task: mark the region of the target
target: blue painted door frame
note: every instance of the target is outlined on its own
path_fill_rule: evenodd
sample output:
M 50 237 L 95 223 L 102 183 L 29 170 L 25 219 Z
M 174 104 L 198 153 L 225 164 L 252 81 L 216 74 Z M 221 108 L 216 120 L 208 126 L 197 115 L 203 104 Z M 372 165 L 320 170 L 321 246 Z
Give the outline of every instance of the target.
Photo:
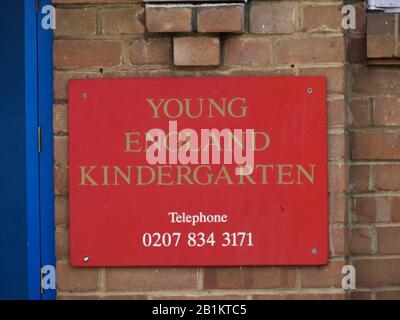
M 40 11 L 43 6 L 51 4 L 51 0 L 39 0 L 38 6 L 35 0 L 15 0 L 3 2 L 2 7 L 0 26 L 4 33 L 4 46 L 0 52 L 0 62 L 3 73 L 0 79 L 0 299 L 55 299 L 55 290 L 41 290 L 41 266 L 55 264 L 54 233 L 53 157 L 52 108 L 53 104 L 52 87 L 52 30 L 41 29 L 41 22 L 43 15 Z M 42 148 L 39 153 L 39 140 Z
M 55 267 L 56 262 L 55 251 L 55 232 L 54 209 L 54 186 L 53 127 L 53 29 L 45 29 L 41 27 L 42 20 L 47 11 L 43 13 L 41 9 L 52 4 L 52 0 L 39 0 L 39 8 L 36 19 L 37 20 L 38 66 L 38 104 L 39 124 L 41 128 L 41 149 L 39 161 L 40 197 L 39 196 L 40 209 L 41 247 L 41 266 L 51 265 Z M 56 289 L 47 289 L 42 292 L 42 299 L 49 300 L 56 298 Z

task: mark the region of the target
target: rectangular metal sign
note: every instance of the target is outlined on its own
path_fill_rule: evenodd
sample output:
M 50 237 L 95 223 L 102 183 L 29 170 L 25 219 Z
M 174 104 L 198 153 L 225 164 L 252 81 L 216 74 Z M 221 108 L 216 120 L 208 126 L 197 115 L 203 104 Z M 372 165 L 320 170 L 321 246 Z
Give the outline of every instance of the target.
M 70 231 L 71 261 L 74 266 L 194 266 L 269 265 L 319 265 L 328 263 L 328 217 L 326 106 L 326 80 L 322 77 L 216 77 L 212 78 L 156 78 L 71 80 L 69 84 L 70 170 Z

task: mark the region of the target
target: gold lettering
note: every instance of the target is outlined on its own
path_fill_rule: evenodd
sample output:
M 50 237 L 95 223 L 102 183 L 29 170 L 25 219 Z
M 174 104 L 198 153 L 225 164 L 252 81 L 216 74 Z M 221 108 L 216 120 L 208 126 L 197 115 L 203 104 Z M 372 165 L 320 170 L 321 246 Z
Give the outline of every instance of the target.
M 248 107 L 245 105 L 242 105 L 238 108 L 242 111 L 239 113 L 235 114 L 233 111 L 233 106 L 234 102 L 238 101 L 242 101 L 243 103 L 244 104 L 246 103 L 246 99 L 237 97 L 230 100 L 228 104 L 228 112 L 231 117 L 236 118 L 243 118 L 247 116 L 247 111 Z
M 159 116 L 158 111 L 165 99 L 163 98 L 159 101 L 158 105 L 155 105 L 154 101 L 153 103 L 153 99 L 147 99 L 145 100 L 149 103 L 153 110 L 153 118 L 159 118 Z
M 95 184 L 96 186 L 98 185 L 96 181 L 90 176 L 90 173 L 97 167 L 95 166 L 90 166 L 90 168 L 88 172 L 86 172 L 86 166 L 81 166 L 81 184 L 79 185 L 86 186 L 86 181 L 90 182 L 90 185 L 94 186 Z
M 213 184 L 219 185 L 219 180 L 226 180 L 227 182 L 227 184 L 233 184 L 232 180 L 225 166 L 222 166 L 220 171 L 219 172 L 217 177 Z
M 170 171 L 166 172 L 163 172 L 165 168 L 171 170 L 173 166 L 167 165 L 164 166 L 158 166 L 157 169 L 158 169 L 157 172 L 158 173 L 157 182 L 158 185 L 163 185 L 167 186 L 175 184 L 172 182 L 174 181 L 165 182 L 163 179 L 163 177 L 167 177 L 167 178 L 171 179 L 171 173 Z
M 153 183 L 155 179 L 155 172 L 153 168 L 149 166 L 137 166 L 137 185 L 149 185 Z M 149 180 L 145 182 L 143 180 L 143 169 L 149 170 L 147 171 L 150 172 L 151 176 L 150 180 Z
M 178 172 L 177 173 L 177 185 L 182 185 L 182 178 L 184 178 L 188 183 L 189 184 L 193 185 L 194 184 L 192 180 L 190 180 L 189 176 L 191 172 L 191 168 L 188 166 L 179 166 L 178 164 L 177 168 Z M 187 171 L 184 173 L 182 173 L 182 169 L 184 169 Z
M 114 172 L 114 184 L 112 185 L 119 185 L 118 180 L 118 178 L 119 176 L 123 178 L 128 185 L 130 185 L 131 181 L 131 166 L 126 166 L 127 170 L 128 168 L 128 173 L 126 174 L 122 171 L 120 167 L 116 166 L 113 166 Z
M 140 132 L 127 132 L 125 133 L 126 139 L 125 152 L 138 152 L 142 151 L 142 150 L 139 146 L 139 138 Z M 132 143 L 133 143 L 138 147 L 140 148 L 137 149 L 132 149 Z M 130 137 L 134 135 L 136 135 L 136 139 L 134 140 L 130 139 L 132 138 Z
M 284 169 L 286 168 L 293 169 L 293 165 L 289 164 L 279 164 L 277 165 L 278 169 L 278 183 L 276 184 L 294 184 L 294 180 L 293 179 L 289 181 L 283 181 L 284 177 L 287 177 L 292 178 L 292 170 L 288 171 L 285 172 Z
M 211 170 L 211 166 L 207 165 L 199 165 L 201 166 L 196 166 L 196 168 L 194 170 L 194 175 L 193 177 L 195 181 L 198 185 L 207 185 L 211 184 L 212 174 L 213 173 L 208 173 L 206 174 L 207 180 L 206 182 L 200 181 L 199 177 L 199 173 L 198 173 L 200 169 L 205 168 L 209 171 Z
M 297 165 L 298 173 L 297 185 L 298 184 L 303 184 L 301 177 L 302 175 L 305 176 L 308 181 L 312 184 L 314 183 L 314 172 L 315 164 L 308 165 L 310 166 L 311 172 L 307 172 L 305 168 L 301 165 Z

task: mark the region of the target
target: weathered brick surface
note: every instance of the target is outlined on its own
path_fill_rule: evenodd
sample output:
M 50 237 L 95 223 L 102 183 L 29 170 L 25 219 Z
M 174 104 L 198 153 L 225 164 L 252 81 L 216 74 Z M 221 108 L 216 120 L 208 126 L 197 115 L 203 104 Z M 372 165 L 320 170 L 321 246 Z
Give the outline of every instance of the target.
M 377 126 L 396 126 L 400 125 L 400 98 L 396 97 L 376 97 L 373 101 L 373 124 Z
M 357 227 L 351 230 L 351 253 L 355 255 L 370 254 L 371 254 L 372 250 L 372 240 L 371 229 L 367 227 Z
M 106 290 L 136 290 L 140 291 L 145 290 L 179 290 L 196 289 L 196 285 L 197 273 L 195 268 L 116 268 L 110 268 L 106 270 L 106 279 L 105 286 Z
M 237 5 L 235 6 L 229 6 L 217 7 L 213 6 L 209 7 L 202 7 L 197 10 L 197 30 L 200 32 L 220 32 L 225 33 L 229 32 L 236 33 L 242 33 L 244 30 L 244 5 Z
M 378 253 L 385 254 L 399 254 L 400 252 L 400 227 L 392 227 L 388 226 L 390 227 L 378 227 L 377 230 L 378 252 Z
M 57 290 L 62 291 L 78 291 L 76 292 L 85 291 L 92 291 L 98 289 L 98 269 L 92 268 L 74 268 L 70 266 L 68 262 L 62 262 L 57 264 Z
M 88 68 L 93 67 L 116 66 L 120 65 L 121 61 L 121 43 L 117 41 L 84 40 L 56 40 L 54 43 L 54 67 L 75 68 Z
M 252 2 L 250 9 L 250 32 L 257 34 L 286 34 L 293 33 L 295 30 L 294 2 L 287 3 L 283 2 L 271 2 L 262 1 L 258 2 Z
M 371 131 L 359 132 L 354 132 L 352 135 L 352 159 L 357 160 L 392 160 L 399 159 L 400 155 L 400 130 L 387 131 L 379 130 L 369 130 Z
M 327 63 L 343 63 L 345 59 L 344 41 L 343 37 L 338 36 L 336 37 L 315 37 L 293 38 L 284 38 L 278 41 L 275 53 L 277 64 L 304 64 Z
M 386 164 L 388 165 L 377 165 L 375 170 L 376 172 L 376 189 L 386 191 L 395 191 L 400 189 L 400 165 Z
M 295 286 L 296 273 L 294 269 L 288 268 L 269 268 L 255 267 L 237 268 L 233 267 L 231 268 L 205 268 L 204 281 L 204 287 L 207 289 L 247 289 L 280 288 L 286 288 Z
M 228 65 L 251 66 L 267 66 L 272 64 L 272 42 L 268 39 L 249 37 L 233 37 L 226 40 L 225 45 L 225 64 Z
M 342 1 L 254 1 L 249 4 L 245 15 L 241 6 L 203 7 L 182 6 L 171 8 L 146 7 L 137 0 L 54 0 L 58 10 L 54 49 L 54 122 L 55 194 L 58 293 L 60 299 L 177 299 L 235 298 L 254 299 L 378 299 L 398 297 L 400 256 L 398 233 L 400 218 L 400 184 L 398 167 L 400 162 L 400 84 L 399 69 L 395 67 L 369 67 L 366 62 L 367 40 L 364 8 L 361 1 L 356 1 L 357 17 L 357 29 L 344 34 L 340 27 Z M 231 75 L 325 75 L 328 80 L 328 95 L 327 106 L 329 137 L 329 252 L 331 259 L 328 265 L 319 267 L 171 268 L 127 268 L 83 269 L 69 267 L 68 219 L 69 215 L 68 178 L 68 80 L 77 78 L 194 76 Z M 357 269 L 357 290 L 348 296 L 341 288 L 341 266 L 349 263 L 348 256 Z M 375 29 L 368 43 L 368 52 L 376 55 L 387 52 L 390 45 L 380 44 L 385 38 L 375 37 L 379 30 Z
M 341 9 L 341 5 L 336 4 L 334 5 L 319 5 L 321 4 L 313 5 L 313 4 L 302 7 L 302 25 L 301 29 L 306 32 L 319 31 L 341 31 L 341 22 L 342 18 Z
M 400 197 L 396 196 L 365 196 L 361 197 L 354 198 L 355 204 L 355 219 L 359 222 L 367 222 L 371 223 L 378 222 L 400 222 Z
M 62 36 L 85 35 L 92 35 L 96 34 L 96 10 L 92 8 L 84 8 L 82 9 L 57 9 L 56 13 L 57 21 L 57 27 L 55 31 L 55 36 Z
M 110 9 L 103 9 L 99 11 L 99 14 L 101 26 L 101 32 L 106 35 L 116 35 L 135 34 L 139 34 L 144 32 L 144 25 L 143 20 L 144 10 L 140 7 L 136 7 L 132 8 Z
M 146 24 L 148 32 L 188 32 L 192 31 L 192 9 L 189 7 L 167 7 L 163 6 L 151 7 L 147 6 L 146 9 Z
M 170 62 L 171 58 L 171 40 L 168 38 L 151 38 L 149 39 L 143 39 L 133 40 L 129 45 L 129 61 L 131 65 L 166 65 Z
M 368 13 L 367 16 L 367 54 L 368 58 L 391 58 L 396 55 L 395 45 L 396 43 L 395 38 L 398 33 L 398 29 L 396 32 L 396 17 L 394 14 L 384 13 Z
M 174 37 L 174 65 L 179 66 L 218 66 L 220 63 L 220 42 L 219 38 L 215 37 L 208 37 L 203 36 L 199 37 Z
M 400 267 L 400 258 L 383 258 L 373 257 L 375 258 L 361 259 L 354 260 L 354 265 L 357 271 L 357 283 L 360 288 L 365 287 L 375 287 L 396 286 L 400 286 L 400 274 L 398 271 Z
M 357 165 L 355 166 L 351 166 L 350 169 L 349 186 L 349 190 L 355 192 L 365 192 L 369 190 L 370 186 L 370 166 L 366 165 Z
M 342 267 L 346 264 L 344 260 L 336 260 L 331 262 L 326 266 L 305 268 L 300 270 L 301 287 L 305 288 L 337 288 L 341 287 L 341 271 Z

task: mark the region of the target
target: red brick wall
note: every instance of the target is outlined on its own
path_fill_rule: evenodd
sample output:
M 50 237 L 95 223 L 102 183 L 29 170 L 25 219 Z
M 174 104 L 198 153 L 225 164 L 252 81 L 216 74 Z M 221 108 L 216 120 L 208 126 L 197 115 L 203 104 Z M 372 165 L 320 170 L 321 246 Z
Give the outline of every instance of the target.
M 400 267 L 398 239 L 399 235 L 400 203 L 397 192 L 400 184 L 400 176 L 397 170 L 400 144 L 399 117 L 400 102 L 393 97 L 400 94 L 399 72 L 396 68 L 366 68 L 363 58 L 364 28 L 359 18 L 358 30 L 345 34 L 341 28 L 341 1 L 253 1 L 245 7 L 235 6 L 208 7 L 148 8 L 134 0 L 56 0 L 57 16 L 54 49 L 54 104 L 57 273 L 58 299 L 83 298 L 178 298 L 309 299 L 345 299 L 351 296 L 341 288 L 341 267 L 351 262 L 356 265 L 360 292 L 353 293 L 351 297 L 385 297 L 387 288 L 400 286 L 400 274 L 394 271 Z M 113 268 L 83 269 L 73 268 L 69 266 L 68 211 L 68 167 L 67 82 L 72 78 L 187 76 L 219 75 L 326 75 L 328 79 L 329 193 L 330 263 L 323 267 L 161 268 Z M 346 43 L 350 49 L 346 59 Z M 359 17 L 363 16 L 360 6 Z
M 400 66 L 368 66 L 366 56 L 366 28 L 362 27 L 348 36 L 348 75 L 349 91 L 348 126 L 351 164 L 349 182 L 349 195 L 350 261 L 357 268 L 357 290 L 350 295 L 352 299 L 400 299 L 400 144 Z M 378 44 L 383 51 L 386 44 L 381 43 Z

